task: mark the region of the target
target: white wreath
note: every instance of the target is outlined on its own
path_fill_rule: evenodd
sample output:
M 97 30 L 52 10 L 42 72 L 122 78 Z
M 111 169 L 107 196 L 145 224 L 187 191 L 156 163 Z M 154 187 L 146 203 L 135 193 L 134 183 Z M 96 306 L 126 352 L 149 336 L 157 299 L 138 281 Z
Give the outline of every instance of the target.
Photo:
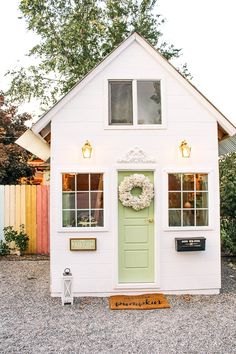
M 124 180 L 120 183 L 119 188 L 119 199 L 121 202 L 123 206 L 130 207 L 137 211 L 145 208 L 150 206 L 152 200 L 154 196 L 154 188 L 152 183 L 151 183 L 149 178 L 142 174 L 134 174 L 124 178 Z M 138 187 L 142 189 L 142 191 L 140 195 L 139 196 L 135 196 L 131 194 L 132 189 Z

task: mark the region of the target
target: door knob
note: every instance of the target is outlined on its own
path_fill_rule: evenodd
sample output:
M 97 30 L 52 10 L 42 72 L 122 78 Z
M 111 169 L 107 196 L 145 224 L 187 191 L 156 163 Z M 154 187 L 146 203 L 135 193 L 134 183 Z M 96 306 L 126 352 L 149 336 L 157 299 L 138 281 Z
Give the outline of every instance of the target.
M 149 218 L 146 220 L 150 223 L 153 223 L 154 221 L 154 219 L 153 218 Z

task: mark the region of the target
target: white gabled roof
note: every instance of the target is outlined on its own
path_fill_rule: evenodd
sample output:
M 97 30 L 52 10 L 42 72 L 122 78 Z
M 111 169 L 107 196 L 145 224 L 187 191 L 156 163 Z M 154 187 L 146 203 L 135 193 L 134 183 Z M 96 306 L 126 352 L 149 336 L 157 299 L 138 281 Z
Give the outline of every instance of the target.
M 216 119 L 218 123 L 229 136 L 236 134 L 236 128 L 203 94 L 191 83 L 178 72 L 172 64 L 168 62 L 166 58 L 162 55 L 153 47 L 142 37 L 138 33 L 134 32 L 115 49 L 82 79 L 45 114 L 33 125 L 32 130 L 34 133 L 39 134 L 42 129 L 48 124 L 56 113 L 67 103 L 89 82 L 102 70 L 110 63 L 132 43 L 135 41 L 138 43 L 166 69 L 170 73 L 193 95 L 194 95 L 203 106 L 211 112 L 211 113 Z

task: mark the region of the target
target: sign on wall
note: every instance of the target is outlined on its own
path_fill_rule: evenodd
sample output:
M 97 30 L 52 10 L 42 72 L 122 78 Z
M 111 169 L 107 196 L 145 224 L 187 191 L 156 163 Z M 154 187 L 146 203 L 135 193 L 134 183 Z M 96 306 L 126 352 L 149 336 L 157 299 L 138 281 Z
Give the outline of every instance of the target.
M 95 251 L 96 249 L 96 238 L 70 238 L 70 250 L 73 251 Z

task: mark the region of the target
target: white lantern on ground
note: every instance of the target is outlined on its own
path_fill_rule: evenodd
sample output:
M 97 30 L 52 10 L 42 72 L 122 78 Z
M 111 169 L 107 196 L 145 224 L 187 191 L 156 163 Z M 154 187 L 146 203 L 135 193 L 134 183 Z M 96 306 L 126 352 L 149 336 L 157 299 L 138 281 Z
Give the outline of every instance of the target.
M 69 268 L 66 268 L 63 273 L 62 282 L 62 305 L 69 304 L 73 305 L 72 280 L 73 280 L 72 275 L 72 274 Z

